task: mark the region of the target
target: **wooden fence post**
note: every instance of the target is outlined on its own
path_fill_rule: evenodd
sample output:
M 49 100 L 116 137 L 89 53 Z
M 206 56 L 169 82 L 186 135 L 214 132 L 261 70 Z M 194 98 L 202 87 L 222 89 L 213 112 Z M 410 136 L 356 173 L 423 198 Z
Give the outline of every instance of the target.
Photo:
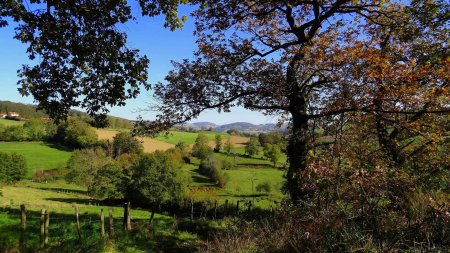
M 224 212 L 224 216 L 226 216 L 228 211 L 228 199 L 225 200 Z
M 249 201 L 248 206 L 248 212 L 250 212 L 251 211 L 252 201 Z
M 123 221 L 124 231 L 127 232 L 131 230 L 131 218 L 130 214 L 131 208 L 131 204 L 130 202 L 126 202 L 124 206 L 124 219 Z
M 105 238 L 105 229 L 104 218 L 103 207 L 100 212 L 100 219 L 101 225 L 100 223 L 101 227 L 100 228 L 101 238 Z
M 113 218 L 113 211 L 112 207 L 109 207 L 109 234 L 111 238 L 114 236 L 114 226 L 113 221 L 114 223 Z
M 24 231 L 26 230 L 26 208 L 24 204 L 21 204 L 20 207 L 20 214 L 21 226 L 21 230 Z
M 40 226 L 40 239 L 41 247 L 44 247 L 44 243 L 45 227 L 45 209 L 41 209 Z
M 193 222 L 194 214 L 194 203 L 192 197 L 190 200 L 191 204 L 191 209 L 190 220 L 191 224 Z
M 236 206 L 236 215 L 239 215 L 239 206 L 240 202 L 238 199 Z
M 80 242 L 81 240 L 81 232 L 79 220 L 79 214 L 78 207 L 75 207 L 75 213 L 76 223 L 78 238 Z
M 26 209 L 24 204 L 21 204 L 20 207 L 20 212 L 21 228 L 21 232 L 19 241 L 20 251 L 21 252 L 25 252 L 26 250 Z
M 216 219 L 217 211 L 217 200 L 215 200 L 214 205 L 214 219 Z
M 50 216 L 49 218 L 50 214 L 49 211 L 46 210 L 45 215 L 45 231 L 44 244 L 47 245 L 48 245 L 49 237 L 49 224 Z

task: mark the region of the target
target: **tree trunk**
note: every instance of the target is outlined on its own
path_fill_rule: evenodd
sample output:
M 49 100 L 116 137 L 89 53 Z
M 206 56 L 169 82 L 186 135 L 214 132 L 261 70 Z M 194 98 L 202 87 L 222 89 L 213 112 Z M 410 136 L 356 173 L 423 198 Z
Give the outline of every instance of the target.
M 301 192 L 301 188 L 299 180 L 300 172 L 305 170 L 307 166 L 307 146 L 308 126 L 307 103 L 307 98 L 300 86 L 297 80 L 297 69 L 300 61 L 303 57 L 303 53 L 298 53 L 292 60 L 289 65 L 287 73 L 287 81 L 291 86 L 291 91 L 288 97 L 289 101 L 289 109 L 292 119 L 292 127 L 291 134 L 288 141 L 287 152 L 289 167 L 286 176 L 287 182 L 286 186 L 291 198 L 292 202 L 296 205 L 300 199 L 304 197 L 304 193 Z

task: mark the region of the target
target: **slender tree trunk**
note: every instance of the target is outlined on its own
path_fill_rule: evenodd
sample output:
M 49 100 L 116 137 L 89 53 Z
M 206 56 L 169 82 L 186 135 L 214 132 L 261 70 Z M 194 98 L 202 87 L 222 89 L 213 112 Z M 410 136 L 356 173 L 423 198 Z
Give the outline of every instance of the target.
M 287 81 L 291 86 L 291 91 L 288 97 L 289 101 L 289 112 L 291 113 L 292 121 L 292 127 L 291 134 L 288 141 L 287 152 L 289 167 L 286 175 L 287 183 L 286 187 L 294 204 L 297 204 L 300 199 L 304 197 L 301 188 L 299 180 L 300 172 L 305 170 L 307 166 L 307 147 L 308 125 L 307 102 L 307 98 L 297 79 L 297 69 L 300 61 L 303 57 L 303 53 L 298 53 L 292 60 L 289 65 L 287 72 Z

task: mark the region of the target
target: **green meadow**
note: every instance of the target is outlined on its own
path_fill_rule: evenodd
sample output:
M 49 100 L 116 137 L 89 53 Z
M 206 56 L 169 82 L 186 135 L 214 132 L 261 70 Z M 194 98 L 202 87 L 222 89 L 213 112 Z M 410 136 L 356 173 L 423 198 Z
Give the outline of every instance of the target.
M 0 125 L 9 126 L 20 126 L 24 124 L 26 122 L 22 121 L 19 121 L 11 120 L 0 118 Z
M 26 177 L 29 178 L 36 172 L 40 170 L 44 170 L 53 169 L 59 167 L 64 167 L 71 155 L 71 151 L 64 147 L 59 145 L 42 142 L 0 142 L 0 152 L 15 153 L 19 154 L 24 156 L 27 162 L 28 170 Z
M 108 216 L 109 206 L 100 205 L 86 194 L 86 189 L 60 181 L 52 182 L 47 184 L 35 183 L 25 180 L 15 185 L 2 187 L 2 194 L 0 198 L 0 206 L 2 210 L 0 214 L 0 252 L 10 252 L 7 250 L 21 248 L 25 252 L 34 252 L 41 247 L 39 240 L 39 225 L 40 209 L 47 209 L 50 214 L 49 241 L 44 252 L 144 252 L 153 251 L 160 252 L 160 247 L 167 249 L 173 249 L 175 253 L 179 251 L 192 252 L 193 248 L 197 247 L 200 240 L 197 235 L 184 231 L 180 231 L 174 227 L 175 218 L 161 214 L 155 214 L 153 228 L 149 231 L 148 222 L 151 213 L 145 210 L 132 208 L 131 212 L 133 233 L 124 233 L 122 223 L 124 210 L 122 206 L 113 206 L 114 228 L 114 240 L 103 240 L 100 235 L 100 211 L 104 210 L 106 225 L 106 233 L 109 233 L 109 220 Z M 19 245 L 20 231 L 19 204 L 25 204 L 27 209 L 27 230 L 25 234 L 25 245 Z M 81 232 L 81 242 L 78 238 L 75 220 L 75 207 L 78 207 Z M 69 192 L 58 192 L 60 188 L 72 190 Z
M 199 133 L 202 133 L 206 135 L 209 140 L 214 140 L 217 134 L 221 134 L 224 138 L 229 135 L 223 133 L 204 131 L 197 133 L 186 132 L 176 131 L 171 131 L 167 134 L 162 134 L 158 135 L 155 139 L 169 143 L 174 144 L 176 144 L 180 142 L 183 142 L 187 144 L 191 144 L 195 143 L 195 141 Z

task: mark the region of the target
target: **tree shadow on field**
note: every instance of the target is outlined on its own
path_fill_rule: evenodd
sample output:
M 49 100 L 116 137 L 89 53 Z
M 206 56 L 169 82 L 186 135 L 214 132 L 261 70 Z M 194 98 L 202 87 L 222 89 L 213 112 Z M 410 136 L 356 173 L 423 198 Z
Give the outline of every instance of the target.
M 273 165 L 267 164 L 262 164 L 246 163 L 238 163 L 239 166 L 242 166 L 254 168 L 269 169 L 274 169 L 275 167 L 271 166 Z
M 44 190 L 56 192 L 62 193 L 79 194 L 83 194 L 83 195 L 87 194 L 87 191 L 85 190 L 77 190 L 67 189 L 57 188 L 39 187 L 32 187 L 34 188 L 42 190 Z
M 55 149 L 62 151 L 66 151 L 70 152 L 74 150 L 70 148 L 57 143 L 48 142 L 44 142 L 40 145 L 46 146 L 50 148 Z
M 93 205 L 96 203 L 100 203 L 99 201 L 91 199 L 73 198 L 45 198 L 45 200 L 51 201 L 62 202 L 72 204 L 78 204 L 89 205 Z

